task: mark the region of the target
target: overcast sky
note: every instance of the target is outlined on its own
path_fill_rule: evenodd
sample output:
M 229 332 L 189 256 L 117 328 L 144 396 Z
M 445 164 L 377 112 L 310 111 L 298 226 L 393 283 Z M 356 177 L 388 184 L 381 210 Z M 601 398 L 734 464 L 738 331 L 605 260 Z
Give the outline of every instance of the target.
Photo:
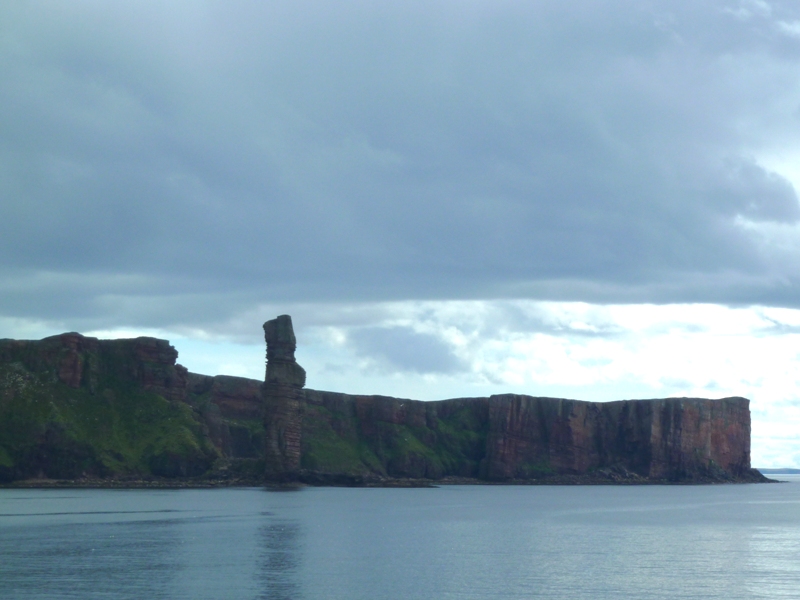
M 281 313 L 292 313 L 311 387 L 431 399 L 512 391 L 600 400 L 677 395 L 744 395 L 753 399 L 754 463 L 800 467 L 800 9 L 798 2 L 751 0 L 708 1 L 364 2 L 235 1 L 193 2 L 19 1 L 0 4 L 0 337 L 40 337 L 69 329 L 109 337 L 148 334 L 171 338 L 191 371 L 263 376 L 262 322 Z

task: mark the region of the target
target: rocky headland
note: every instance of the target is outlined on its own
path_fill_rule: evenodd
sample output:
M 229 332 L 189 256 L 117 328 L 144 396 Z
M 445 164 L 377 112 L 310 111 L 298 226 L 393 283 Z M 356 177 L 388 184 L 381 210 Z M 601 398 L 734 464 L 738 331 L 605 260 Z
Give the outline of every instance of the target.
M 295 361 L 296 342 L 290 317 L 285 315 L 264 324 L 267 355 L 265 381 L 191 373 L 177 363 L 177 352 L 167 341 L 144 337 L 124 340 L 99 340 L 71 332 L 37 341 L 0 340 L 0 482 L 9 485 L 128 487 L 165 487 L 276 484 L 416 486 L 446 483 L 609 484 L 744 482 L 769 481 L 750 467 L 750 410 L 746 398 L 629 400 L 603 403 L 508 394 L 427 402 L 381 396 L 355 395 L 305 389 L 305 372 Z

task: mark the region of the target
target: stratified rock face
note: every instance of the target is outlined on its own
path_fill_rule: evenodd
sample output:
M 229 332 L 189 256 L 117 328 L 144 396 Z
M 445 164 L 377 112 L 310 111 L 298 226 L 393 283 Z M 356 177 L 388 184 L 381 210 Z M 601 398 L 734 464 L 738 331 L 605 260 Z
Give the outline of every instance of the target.
M 319 473 L 330 475 L 436 479 L 449 476 L 505 481 L 574 477 L 600 481 L 712 481 L 759 480 L 750 468 L 750 424 L 749 401 L 743 398 L 636 400 L 602 403 L 513 395 L 425 402 L 377 396 L 360 396 L 305 390 L 305 409 L 302 435 L 301 478 L 324 482 Z
M 656 478 L 682 479 L 708 475 L 714 476 L 714 471 L 720 468 L 734 477 L 746 476 L 750 470 L 750 437 L 751 427 L 749 401 L 743 398 L 727 398 L 716 401 L 689 399 L 668 399 L 654 402 L 650 443 L 652 456 L 649 475 Z
M 141 337 L 130 340 L 118 340 L 100 341 L 101 344 L 117 343 L 135 356 L 135 376 L 142 384 L 145 389 L 155 392 L 169 400 L 183 401 L 186 395 L 187 379 L 188 372 L 186 368 L 176 363 L 178 352 L 168 341 L 149 337 Z
M 222 375 L 210 376 L 188 373 L 188 389 L 191 396 L 207 395 L 209 401 L 218 407 L 221 416 L 228 419 L 245 420 L 263 420 L 263 385 L 260 381 L 247 378 Z
M 76 478 L 83 475 L 100 476 L 136 473 L 169 477 L 197 475 L 206 471 L 218 455 L 204 434 L 203 425 L 184 402 L 187 392 L 187 370 L 176 364 L 177 352 L 167 341 L 146 337 L 122 340 L 100 340 L 75 333 L 67 333 L 40 340 L 0 340 L 0 481 L 32 477 Z
M 265 450 L 265 467 L 267 479 L 279 481 L 295 479 L 300 466 L 303 398 L 302 388 L 305 384 L 305 371 L 296 362 L 295 357 L 296 341 L 290 316 L 283 315 L 264 323 L 265 340 L 267 345 L 267 363 L 264 387 L 264 421 L 266 441 Z
M 207 428 L 208 434 L 213 444 L 228 458 L 260 458 L 264 451 L 263 421 L 264 417 L 263 382 L 246 378 L 221 375 L 209 376 L 188 372 L 188 389 L 187 402 L 198 412 Z
M 94 392 L 99 376 L 104 375 L 127 379 L 170 400 L 184 400 L 186 392 L 187 372 L 183 366 L 176 364 L 178 354 L 168 341 L 149 337 L 114 340 L 100 340 L 72 332 L 49 337 L 39 341 L 23 340 L 0 340 L 0 362 L 18 361 L 33 371 L 51 371 L 57 380 L 74 389 L 85 387 Z
M 97 352 L 100 342 L 95 338 L 87 338 L 75 332 L 62 334 L 46 340 L 59 341 L 62 347 L 59 351 L 57 344 L 43 344 L 48 350 L 58 352 L 57 376 L 60 381 L 73 388 L 79 388 L 84 378 L 84 367 L 88 366 L 91 372 L 91 364 L 86 359 L 88 353 Z
M 488 415 L 488 398 L 469 398 L 427 402 L 381 396 L 353 395 L 304 389 L 305 405 L 302 434 L 301 477 L 313 481 L 325 481 L 320 475 L 340 475 L 368 479 L 377 477 L 438 479 L 449 475 L 477 479 L 481 474 L 481 463 L 485 456 Z
M 750 422 L 749 401 L 743 398 L 729 398 L 718 400 L 675 398 L 659 400 L 637 400 L 602 403 L 511 395 L 491 396 L 489 403 L 489 432 L 487 440 L 486 477 L 491 480 L 522 479 L 552 474 L 582 474 L 605 467 L 619 466 L 643 477 L 660 480 L 694 480 L 736 478 L 747 476 L 750 470 Z
M 268 481 L 302 480 L 312 483 L 357 484 L 389 478 L 432 479 L 450 477 L 505 481 L 543 481 L 560 483 L 759 481 L 759 475 L 750 469 L 750 403 L 745 398 L 634 400 L 604 403 L 510 395 L 425 402 L 381 396 L 353 395 L 304 389 L 305 372 L 295 361 L 296 341 L 290 316 L 284 315 L 264 324 L 268 363 L 264 382 L 235 377 L 190 374 L 176 362 L 177 352 L 167 341 L 145 337 L 123 340 L 99 340 L 71 332 L 37 341 L 0 340 L 0 481 L 38 476 L 74 478 L 84 473 L 103 475 L 133 472 L 173 477 L 201 474 L 217 459 L 248 459 L 259 473 L 261 455 Z
M 295 361 L 296 341 L 290 315 L 283 315 L 264 323 L 265 340 L 267 344 L 267 364 L 265 382 L 269 384 L 283 385 L 298 388 L 304 387 L 306 378 L 305 370 Z

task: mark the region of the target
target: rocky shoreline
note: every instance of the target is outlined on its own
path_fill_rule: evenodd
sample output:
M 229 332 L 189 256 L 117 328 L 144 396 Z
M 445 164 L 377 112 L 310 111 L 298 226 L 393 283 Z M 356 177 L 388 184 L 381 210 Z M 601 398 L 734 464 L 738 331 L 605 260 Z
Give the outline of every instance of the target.
M 366 478 L 361 476 L 333 475 L 322 473 L 304 473 L 295 480 L 265 482 L 262 478 L 254 477 L 142 478 L 97 478 L 57 479 L 39 478 L 20 480 L 0 485 L 0 489 L 50 489 L 54 488 L 95 489 L 201 489 L 231 487 L 263 487 L 275 489 L 293 489 L 303 487 L 413 488 L 427 488 L 452 485 L 535 485 L 539 486 L 592 485 L 697 485 L 763 483 L 781 483 L 777 480 L 768 478 L 755 469 L 739 478 L 699 477 L 674 481 L 643 477 L 622 467 L 614 467 L 583 474 L 562 474 L 532 479 L 512 479 L 501 481 L 489 481 L 477 478 L 450 476 L 439 479 L 381 477 L 377 478 Z

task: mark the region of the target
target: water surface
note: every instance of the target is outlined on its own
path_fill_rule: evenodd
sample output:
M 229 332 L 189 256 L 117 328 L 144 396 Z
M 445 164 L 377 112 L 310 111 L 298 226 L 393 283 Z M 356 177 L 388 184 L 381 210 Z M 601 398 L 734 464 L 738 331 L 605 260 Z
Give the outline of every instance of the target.
M 614 599 L 709 598 L 713 599 L 796 598 L 800 587 L 800 478 L 782 477 L 793 481 L 780 485 L 662 486 L 450 486 L 431 489 L 376 489 L 308 488 L 287 493 L 255 489 L 183 490 L 0 490 L 0 598 L 19 599 L 79 598 L 217 599 L 465 599 L 570 598 Z

